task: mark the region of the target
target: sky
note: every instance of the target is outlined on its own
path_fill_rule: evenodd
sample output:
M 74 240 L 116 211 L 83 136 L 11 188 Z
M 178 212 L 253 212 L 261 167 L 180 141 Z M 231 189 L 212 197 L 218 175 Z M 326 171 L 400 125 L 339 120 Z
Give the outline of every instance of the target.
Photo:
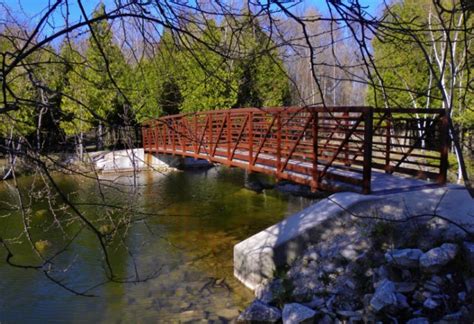
M 0 2 L 0 20 L 6 19 L 7 13 L 4 8 L 5 4 L 11 11 L 11 15 L 22 22 L 27 22 L 34 25 L 40 21 L 42 15 L 44 15 L 49 5 L 55 2 L 54 0 L 4 0 Z M 69 15 L 71 21 L 77 21 L 82 16 L 77 2 L 73 0 L 69 0 L 69 8 L 70 10 Z M 86 0 L 82 2 L 88 15 L 92 13 L 100 1 L 94 1 Z M 54 23 L 59 24 L 63 22 L 63 16 L 67 13 L 56 10 L 53 16 L 55 19 Z M 113 4 L 112 0 L 101 1 L 101 2 Z
M 13 20 L 18 21 L 23 25 L 35 26 L 40 20 L 45 13 L 50 4 L 54 3 L 56 0 L 0 0 L 0 27 L 3 22 Z M 44 36 L 62 28 L 64 24 L 64 17 L 67 13 L 57 10 L 49 21 L 49 24 L 45 24 L 41 33 Z M 326 0 L 304 0 L 298 7 L 298 12 L 302 12 L 309 7 L 314 7 L 324 15 L 328 13 Z M 359 0 L 360 4 L 367 7 L 366 11 L 372 15 L 376 15 L 384 2 L 381 0 Z M 79 6 L 75 0 L 69 0 L 69 21 L 72 22 L 83 20 Z M 89 17 L 100 2 L 100 0 L 83 0 L 82 2 Z M 101 0 L 108 8 L 113 8 L 115 0 Z M 188 0 L 192 3 L 197 0 Z M 8 13 L 5 8 L 9 9 Z
M 14 15 L 27 17 L 33 23 L 40 19 L 40 15 L 50 3 L 54 3 L 54 0 L 2 0 L 0 3 L 5 5 L 14 11 Z M 301 6 L 308 7 L 315 7 L 323 13 L 327 11 L 326 0 L 304 0 Z M 376 14 L 379 5 L 383 4 L 383 0 L 360 0 L 361 6 L 367 6 L 367 11 L 371 14 Z M 74 20 L 78 19 L 81 16 L 79 7 L 76 1 L 70 0 L 70 17 Z M 82 2 L 89 15 L 101 1 L 97 0 L 96 1 L 84 0 Z M 112 0 L 101 0 L 107 5 L 112 5 L 114 1 Z M 1 12 L 5 10 L 0 7 Z

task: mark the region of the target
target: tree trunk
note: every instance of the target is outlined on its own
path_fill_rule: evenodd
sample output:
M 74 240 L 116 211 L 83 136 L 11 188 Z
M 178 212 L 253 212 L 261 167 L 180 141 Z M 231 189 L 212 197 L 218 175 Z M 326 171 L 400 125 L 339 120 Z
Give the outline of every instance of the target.
M 472 185 L 468 176 L 466 167 L 463 155 L 462 148 L 460 144 L 459 139 L 457 136 L 456 131 L 451 118 L 449 118 L 449 127 L 450 137 L 453 143 L 455 155 L 456 155 L 458 167 L 458 183 L 464 180 L 464 184 L 467 189 L 472 197 L 474 197 L 474 191 Z
M 99 122 L 98 129 L 97 149 L 99 151 L 104 149 L 103 133 L 103 127 L 102 122 Z
M 79 136 L 77 138 L 77 153 L 79 157 L 80 160 L 83 161 L 84 152 L 83 137 L 83 132 L 80 132 Z

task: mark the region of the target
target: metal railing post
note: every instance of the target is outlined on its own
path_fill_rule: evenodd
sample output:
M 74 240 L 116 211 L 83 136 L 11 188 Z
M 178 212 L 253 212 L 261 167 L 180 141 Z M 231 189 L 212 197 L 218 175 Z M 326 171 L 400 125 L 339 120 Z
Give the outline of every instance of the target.
M 171 127 L 169 128 L 171 132 L 172 148 L 172 152 L 174 156 L 176 152 L 176 131 L 175 118 L 171 119 Z
M 147 144 L 148 144 L 146 140 L 147 134 L 147 130 L 145 125 L 143 126 L 142 127 L 142 141 L 145 153 L 147 150 Z
M 311 187 L 311 189 L 315 191 L 318 189 L 319 183 L 318 159 L 318 112 L 313 112 L 312 134 L 313 136 L 313 156 L 312 177 L 313 183 Z
M 372 158 L 373 122 L 373 112 L 372 107 L 364 110 L 363 114 L 364 116 L 364 146 L 363 177 L 363 186 L 362 190 L 364 194 L 370 194 L 371 190 L 371 180 Z
M 209 153 L 212 149 L 213 137 L 213 121 L 212 112 L 208 114 L 209 122 L 209 132 L 208 137 L 209 135 L 208 144 L 208 148 L 206 149 Z
M 159 130 L 158 127 L 158 123 L 159 122 L 155 121 L 153 129 L 154 129 L 155 141 L 155 148 L 157 155 L 158 153 L 159 147 L 158 130 Z
M 444 185 L 447 181 L 448 160 L 449 140 L 449 124 L 448 117 L 444 111 L 440 117 L 440 142 L 441 140 L 440 147 L 440 167 L 439 174 L 437 178 L 437 183 Z
M 226 114 L 227 118 L 227 124 L 226 122 L 227 128 L 227 160 L 231 159 L 230 158 L 231 153 L 232 135 L 232 131 L 231 116 L 229 110 Z
M 248 132 L 249 152 L 249 168 L 250 170 L 252 159 L 253 161 L 253 112 L 249 112 Z
M 386 136 L 385 159 L 385 172 L 388 173 L 391 171 L 390 164 L 390 155 L 391 145 L 391 115 L 390 112 L 387 116 Z
M 195 155 L 197 154 L 199 137 L 197 121 L 197 114 L 195 113 L 193 117 L 193 124 L 194 128 L 193 135 L 193 150 Z
M 277 162 L 276 166 L 277 172 L 277 178 L 278 176 L 278 175 L 281 171 L 281 145 L 282 131 L 281 126 L 282 128 L 281 117 L 281 112 L 278 112 L 277 115 L 277 146 L 276 150 L 277 156 L 276 155 Z
M 348 140 L 344 146 L 344 163 L 346 166 L 350 166 L 349 157 L 349 142 Z M 343 119 L 342 123 L 343 123 L 345 131 L 349 131 L 349 124 L 348 117 L 349 119 L 349 114 L 346 110 L 342 115 Z

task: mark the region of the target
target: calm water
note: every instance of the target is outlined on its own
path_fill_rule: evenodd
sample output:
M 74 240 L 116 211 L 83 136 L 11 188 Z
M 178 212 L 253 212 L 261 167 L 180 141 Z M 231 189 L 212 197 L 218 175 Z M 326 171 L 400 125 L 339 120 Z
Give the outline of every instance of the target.
M 93 180 L 69 176 L 54 176 L 57 182 L 69 199 L 77 203 L 80 210 L 104 233 L 113 233 L 110 228 L 120 228 L 114 235 L 110 234 L 108 251 L 115 274 L 122 279 L 133 280 L 138 275 L 144 282 L 132 283 L 101 283 L 105 282 L 103 255 L 95 236 L 90 230 L 82 229 L 74 213 L 66 207 L 60 198 L 48 202 L 47 190 L 40 177 L 26 177 L 18 180 L 27 214 L 23 215 L 14 209 L 20 201 L 12 182 L 0 184 L 0 235 L 14 255 L 11 261 L 23 265 L 38 265 L 40 261 L 26 237 L 25 226 L 28 230 L 31 240 L 46 257 L 51 257 L 67 245 L 67 249 L 54 259 L 54 271 L 50 273 L 63 284 L 76 290 L 83 291 L 100 284 L 87 292 L 98 297 L 83 297 L 74 295 L 48 280 L 41 269 L 19 269 L 6 264 L 7 250 L 0 245 L 0 323 L 37 322 L 172 322 L 202 319 L 225 322 L 235 317 L 252 298 L 252 294 L 233 278 L 232 249 L 236 243 L 310 204 L 309 200 L 282 194 L 271 190 L 260 194 L 244 189 L 245 173 L 239 169 L 215 168 L 206 171 L 178 172 L 166 176 L 147 172 L 138 174 L 136 191 L 129 185 L 134 179 L 128 174 L 106 176 L 100 186 Z M 109 206 L 96 205 L 103 197 Z

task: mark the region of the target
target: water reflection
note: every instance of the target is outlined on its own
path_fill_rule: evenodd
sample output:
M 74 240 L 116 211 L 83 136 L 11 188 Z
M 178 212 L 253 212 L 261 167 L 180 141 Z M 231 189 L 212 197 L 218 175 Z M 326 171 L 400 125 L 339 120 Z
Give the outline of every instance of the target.
M 127 322 L 170 321 L 204 319 L 225 321 L 234 317 L 252 297 L 251 293 L 233 278 L 232 249 L 236 243 L 308 205 L 310 200 L 288 196 L 271 190 L 258 194 L 244 188 L 245 171 L 226 168 L 214 168 L 206 171 L 176 172 L 168 175 L 146 172 L 138 174 L 138 189 L 133 190 L 128 186 L 132 181 L 131 174 L 105 175 L 100 188 L 95 181 L 69 176 L 59 175 L 55 178 L 71 199 L 82 204 L 79 209 L 97 224 L 105 226 L 109 220 L 128 214 L 127 210 L 114 210 L 94 205 L 102 195 L 110 205 L 131 206 L 134 211 L 128 217 L 135 222 L 120 232 L 125 235 L 111 239 L 110 256 L 114 271 L 123 278 L 132 278 L 138 273 L 141 279 L 156 272 L 157 276 L 146 281 L 134 284 L 107 283 L 92 290 L 99 297 L 89 298 L 72 295 L 45 278 L 40 271 L 17 269 L 5 264 L 6 251 L 1 250 L 0 275 L 0 322 L 87 322 L 94 321 Z M 55 262 L 62 265 L 69 265 L 64 273 L 56 273 L 57 277 L 77 289 L 85 289 L 105 280 L 103 256 L 92 231 L 82 230 L 69 247 Z M 52 216 L 48 208 L 48 202 L 40 197 L 31 201 L 31 232 L 35 241 L 46 240 L 52 244 L 51 251 L 66 243 L 65 235 L 74 236 L 81 228 L 75 221 L 68 224 L 67 219 L 75 217 L 67 209 Z M 4 202 L 0 208 L 0 237 L 17 240 L 9 241 L 17 262 L 31 263 L 38 262 L 29 243 L 21 235 L 24 229 L 21 215 L 7 210 L 8 204 L 15 205 L 17 197 L 9 186 L 3 183 L 0 188 L 0 201 Z M 36 179 L 24 178 L 20 182 L 26 190 Z M 54 225 L 57 217 L 61 218 L 62 229 Z

